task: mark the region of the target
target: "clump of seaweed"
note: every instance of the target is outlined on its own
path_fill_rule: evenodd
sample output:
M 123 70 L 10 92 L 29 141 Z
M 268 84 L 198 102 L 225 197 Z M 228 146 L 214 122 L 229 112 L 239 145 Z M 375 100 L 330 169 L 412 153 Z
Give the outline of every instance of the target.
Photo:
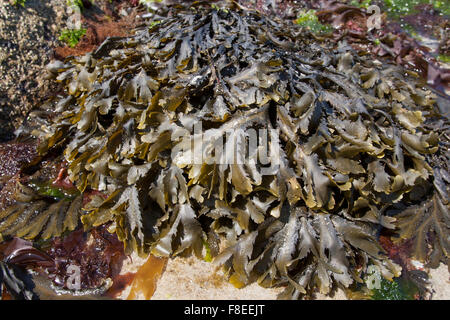
M 441 156 L 440 135 L 424 124 L 440 117 L 432 93 L 400 68 L 378 64 L 343 48 L 334 49 L 321 46 L 304 28 L 272 20 L 257 13 L 237 10 L 206 10 L 195 7 L 191 10 L 180 10 L 156 24 L 138 29 L 134 36 L 108 39 L 95 52 L 51 64 L 48 69 L 65 88 L 65 94 L 48 102 L 46 107 L 56 112 L 49 124 L 38 127 L 31 133 L 39 139 L 38 151 L 42 155 L 62 149 L 68 165 L 68 175 L 81 194 L 75 198 L 53 199 L 49 205 L 25 185 L 17 193 L 17 203 L 0 213 L 0 232 L 2 236 L 20 236 L 30 239 L 47 238 L 75 228 L 80 219 L 86 229 L 107 223 L 125 245 L 125 250 L 168 257 L 191 254 L 202 257 L 204 242 L 217 249 L 219 241 L 224 241 L 224 251 L 213 253 L 214 262 L 223 266 L 228 279 L 239 288 L 256 281 L 264 287 L 286 286 L 281 298 L 297 298 L 311 295 L 317 290 L 328 295 L 336 286 L 347 288 L 356 283 L 361 283 L 369 265 L 374 265 L 385 278 L 390 280 L 400 275 L 401 268 L 389 259 L 376 239 L 380 229 L 400 230 L 401 238 L 415 238 L 417 260 L 448 263 L 448 200 L 445 196 L 446 182 L 438 178 L 430 165 L 432 156 Z M 251 132 L 258 132 L 257 141 L 264 141 L 255 148 L 249 145 Z M 260 154 L 267 156 L 264 164 L 256 160 Z M 261 131 L 274 133 L 264 137 Z M 196 131 L 201 122 L 202 132 Z

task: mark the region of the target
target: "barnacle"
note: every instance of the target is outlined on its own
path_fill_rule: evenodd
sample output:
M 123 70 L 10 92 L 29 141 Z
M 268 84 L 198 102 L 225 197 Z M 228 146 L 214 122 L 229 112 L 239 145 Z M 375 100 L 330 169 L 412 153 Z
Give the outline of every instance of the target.
M 346 288 L 362 279 L 368 265 L 376 265 L 386 279 L 399 276 L 401 268 L 387 258 L 377 240 L 378 228 L 396 229 L 394 213 L 416 204 L 424 197 L 432 197 L 444 218 L 435 220 L 435 229 L 444 228 L 447 233 L 438 234 L 437 260 L 448 260 L 448 204 L 436 199 L 429 156 L 440 152 L 439 135 L 426 127 L 424 123 L 439 116 L 433 94 L 398 68 L 376 64 L 345 49 L 321 46 L 303 28 L 272 20 L 257 13 L 234 10 L 197 10 L 180 10 L 173 16 L 137 30 L 134 36 L 107 39 L 95 52 L 51 64 L 49 69 L 64 86 L 66 94 L 48 102 L 57 115 L 49 125 L 36 128 L 33 133 L 40 141 L 38 149 L 41 155 L 63 147 L 70 179 L 81 193 L 97 190 L 91 201 L 68 216 L 80 218 L 86 229 L 112 221 L 109 231 L 116 233 L 128 252 L 153 253 L 164 257 L 193 253 L 201 258 L 204 241 L 217 241 L 219 234 L 225 239 L 225 248 L 213 260 L 222 266 L 231 282 L 239 288 L 257 280 L 262 286 L 286 286 L 282 298 L 296 298 L 312 294 L 316 288 L 327 295 L 336 285 Z M 422 211 L 406 211 L 400 215 L 401 236 L 411 238 L 411 223 L 417 224 L 423 211 L 428 215 L 441 217 L 427 205 Z M 75 225 L 63 223 L 56 231 L 72 230 Z M 28 238 L 38 237 L 44 222 L 31 233 Z M 68 200 L 60 200 L 51 206 L 69 206 Z M 16 235 L 20 228 L 7 229 L 5 235 Z M 255 147 L 250 146 L 253 136 L 260 143 Z M 31 199 L 29 206 L 37 206 L 39 200 Z M 0 218 L 10 216 L 11 207 Z M 64 218 L 51 213 L 52 220 Z

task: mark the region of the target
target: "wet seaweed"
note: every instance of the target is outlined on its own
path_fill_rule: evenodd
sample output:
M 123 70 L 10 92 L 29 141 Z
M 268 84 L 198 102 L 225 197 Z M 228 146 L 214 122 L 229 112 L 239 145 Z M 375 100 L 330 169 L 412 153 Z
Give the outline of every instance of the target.
M 399 276 L 402 268 L 389 259 L 376 239 L 380 228 L 399 230 L 402 238 L 416 237 L 417 259 L 448 262 L 448 201 L 443 202 L 440 189 L 446 188 L 446 181 L 436 179 L 436 169 L 430 166 L 430 157 L 441 152 L 440 135 L 424 124 L 440 116 L 433 93 L 398 67 L 383 65 L 358 56 L 347 48 L 331 49 L 319 44 L 306 28 L 272 20 L 257 13 L 234 10 L 206 10 L 195 7 L 191 10 L 179 10 L 171 17 L 138 29 L 134 36 L 108 39 L 95 52 L 51 64 L 48 69 L 65 88 L 65 94 L 50 101 L 46 107 L 54 108 L 56 115 L 47 126 L 36 127 L 31 133 L 39 139 L 38 151 L 42 156 L 55 148 L 63 148 L 68 167 L 68 176 L 82 194 L 97 190 L 74 216 L 72 223 L 49 229 L 48 223 L 28 225 L 36 229 L 28 238 L 57 236 L 66 229 L 71 230 L 79 218 L 86 229 L 110 222 L 109 232 L 115 232 L 129 254 L 134 250 L 144 256 L 151 252 L 164 257 L 192 254 L 203 258 L 204 242 L 219 235 L 225 244 L 222 252 L 214 254 L 214 262 L 223 266 L 226 275 L 235 286 L 241 287 L 256 281 L 264 287 L 286 286 L 281 298 L 298 298 L 312 295 L 317 290 L 328 295 L 337 286 L 345 288 L 360 282 L 369 265 L 375 265 L 387 280 Z M 12 207 L 0 213 L 1 235 L 15 236 L 20 229 L 6 223 L 17 210 Z M 257 150 L 249 146 L 249 129 L 273 132 Z M 434 199 L 421 210 L 412 209 L 424 199 Z M 41 202 L 31 197 L 22 212 Z M 232 154 L 215 146 L 236 146 Z M 256 161 L 258 154 L 266 154 L 266 164 Z M 51 205 L 60 207 L 65 199 L 59 199 Z M 434 222 L 417 228 L 423 219 Z M 51 214 L 51 219 L 62 221 L 61 215 Z M 195 131 L 199 122 L 204 127 L 201 133 Z M 38 218 L 41 211 L 33 209 Z

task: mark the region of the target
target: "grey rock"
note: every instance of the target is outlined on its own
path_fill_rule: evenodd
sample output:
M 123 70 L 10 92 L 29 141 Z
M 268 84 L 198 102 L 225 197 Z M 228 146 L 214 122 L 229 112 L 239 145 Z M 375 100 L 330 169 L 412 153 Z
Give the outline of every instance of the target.
M 0 141 L 11 139 L 13 130 L 18 127 L 27 113 L 41 100 L 45 90 L 51 85 L 46 81 L 45 66 L 51 59 L 51 48 L 59 45 L 58 39 L 59 33 L 65 26 L 67 22 L 66 3 L 60 0 L 28 0 L 24 8 L 20 6 L 11 5 L 8 1 L 2 1 L 0 8 Z

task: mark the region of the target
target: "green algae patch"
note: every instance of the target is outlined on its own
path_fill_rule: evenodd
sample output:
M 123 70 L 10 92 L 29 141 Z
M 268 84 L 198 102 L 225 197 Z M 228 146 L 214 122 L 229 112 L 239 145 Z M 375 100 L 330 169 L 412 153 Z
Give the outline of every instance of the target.
M 391 281 L 384 278 L 382 278 L 380 284 L 380 289 L 373 289 L 371 298 L 374 300 L 415 300 L 415 296 L 418 291 L 417 287 L 412 283 L 402 278 L 395 278 Z
M 75 188 L 67 189 L 69 188 L 58 187 L 53 185 L 51 181 L 43 182 L 33 181 L 28 184 L 32 188 L 40 195 L 45 196 L 52 197 L 56 199 L 73 199 L 80 195 L 80 192 Z
M 450 63 L 450 56 L 446 55 L 438 55 L 438 60 L 445 63 Z
M 384 0 L 384 3 L 387 9 L 388 14 L 392 17 L 400 17 L 418 12 L 416 8 L 418 5 L 427 4 L 431 4 L 435 9 L 439 10 L 442 14 L 446 15 L 450 15 L 450 6 L 448 0 L 437 1 L 431 0 Z
M 82 28 L 78 29 L 64 29 L 58 39 L 64 42 L 73 48 L 74 47 L 78 44 L 82 37 L 86 34 L 87 30 L 88 29 Z
M 314 33 L 328 33 L 332 31 L 334 29 L 329 25 L 325 25 L 323 24 L 319 21 L 315 10 L 311 9 L 307 11 L 304 11 L 306 10 L 301 11 L 298 17 L 294 22 L 298 25 L 307 29 Z

